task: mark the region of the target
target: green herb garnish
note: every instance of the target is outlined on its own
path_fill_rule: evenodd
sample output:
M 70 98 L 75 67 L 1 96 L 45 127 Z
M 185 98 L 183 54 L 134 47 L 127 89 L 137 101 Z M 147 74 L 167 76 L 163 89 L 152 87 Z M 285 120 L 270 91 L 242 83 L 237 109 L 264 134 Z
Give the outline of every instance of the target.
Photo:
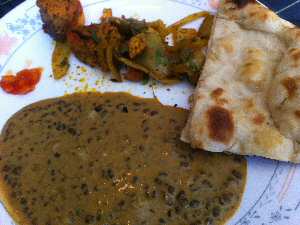
M 145 75 L 142 81 L 143 86 L 144 85 L 148 84 L 149 80 L 149 76 L 147 75 Z
M 128 53 L 129 49 L 128 44 L 126 44 L 122 43 L 119 48 L 119 52 L 123 55 L 123 54 Z
M 155 61 L 156 65 L 160 65 L 167 66 L 169 64 L 169 60 L 168 59 L 164 54 L 161 49 L 157 49 L 156 53 L 155 54 Z
M 198 63 L 193 60 L 195 59 L 190 59 L 190 60 L 186 62 L 186 65 L 193 71 L 191 72 L 196 72 L 200 71 L 201 67 Z
M 80 208 L 76 208 L 75 210 L 75 214 L 78 216 L 80 216 L 81 212 L 81 209 Z
M 92 37 L 91 35 L 92 38 L 97 44 L 100 43 L 100 39 L 98 38 L 97 33 L 95 30 L 92 30 Z

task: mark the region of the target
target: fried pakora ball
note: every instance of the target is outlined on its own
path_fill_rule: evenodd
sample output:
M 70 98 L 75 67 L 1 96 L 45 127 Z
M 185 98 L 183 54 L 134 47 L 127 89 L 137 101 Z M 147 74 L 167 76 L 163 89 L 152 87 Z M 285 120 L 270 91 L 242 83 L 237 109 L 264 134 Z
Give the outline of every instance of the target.
M 59 41 L 65 41 L 67 33 L 71 28 L 80 24 L 84 24 L 84 16 L 82 6 L 79 0 L 59 0 L 55 1 L 51 0 L 37 0 L 37 5 L 40 9 L 40 12 L 43 23 L 43 27 L 44 31 L 50 35 L 54 40 Z

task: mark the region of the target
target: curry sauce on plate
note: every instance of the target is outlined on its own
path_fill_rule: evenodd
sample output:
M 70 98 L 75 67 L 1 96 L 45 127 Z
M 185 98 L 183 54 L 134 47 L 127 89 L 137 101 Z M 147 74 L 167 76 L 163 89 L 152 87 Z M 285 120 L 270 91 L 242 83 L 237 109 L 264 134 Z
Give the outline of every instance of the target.
M 8 121 L 3 130 L 0 141 L 0 196 L 8 211 L 19 225 L 79 225 L 83 224 L 112 225 L 153 225 L 160 224 L 183 225 L 222 224 L 233 215 L 240 203 L 246 180 L 246 161 L 243 157 L 210 153 L 193 149 L 178 139 L 188 116 L 187 110 L 161 105 L 157 100 L 137 98 L 124 93 L 88 94 L 78 94 L 41 101 L 26 107 L 17 113 Z

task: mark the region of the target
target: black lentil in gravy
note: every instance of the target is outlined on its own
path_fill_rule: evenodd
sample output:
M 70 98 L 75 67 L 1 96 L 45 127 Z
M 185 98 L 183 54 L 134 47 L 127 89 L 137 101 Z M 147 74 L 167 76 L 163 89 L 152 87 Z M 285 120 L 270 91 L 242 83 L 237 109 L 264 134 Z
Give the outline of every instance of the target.
M 137 98 L 124 93 L 108 93 L 104 94 L 91 93 L 87 94 L 79 94 L 42 101 L 26 107 L 17 113 L 7 122 L 0 139 L 0 163 L 1 177 L 0 196 L 9 212 L 19 225 L 82 225 L 89 224 L 106 225 L 153 225 L 160 224 L 181 225 L 222 224 L 232 215 L 240 203 L 246 180 L 246 161 L 243 157 L 215 154 L 193 149 L 179 140 L 180 133 L 186 121 L 188 114 L 186 110 L 162 105 L 155 100 Z

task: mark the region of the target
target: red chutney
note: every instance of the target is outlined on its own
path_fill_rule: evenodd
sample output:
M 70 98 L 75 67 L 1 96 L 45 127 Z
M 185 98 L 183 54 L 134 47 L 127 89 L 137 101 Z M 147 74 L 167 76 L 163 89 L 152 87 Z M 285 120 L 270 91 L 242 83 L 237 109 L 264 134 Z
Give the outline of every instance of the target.
M 0 82 L 0 87 L 6 92 L 12 94 L 19 95 L 23 95 L 28 93 L 34 90 L 37 84 L 40 80 L 40 79 L 42 72 L 42 68 L 35 68 L 31 69 L 25 69 L 20 71 L 15 75 L 8 75 L 2 76 L 2 78 Z

